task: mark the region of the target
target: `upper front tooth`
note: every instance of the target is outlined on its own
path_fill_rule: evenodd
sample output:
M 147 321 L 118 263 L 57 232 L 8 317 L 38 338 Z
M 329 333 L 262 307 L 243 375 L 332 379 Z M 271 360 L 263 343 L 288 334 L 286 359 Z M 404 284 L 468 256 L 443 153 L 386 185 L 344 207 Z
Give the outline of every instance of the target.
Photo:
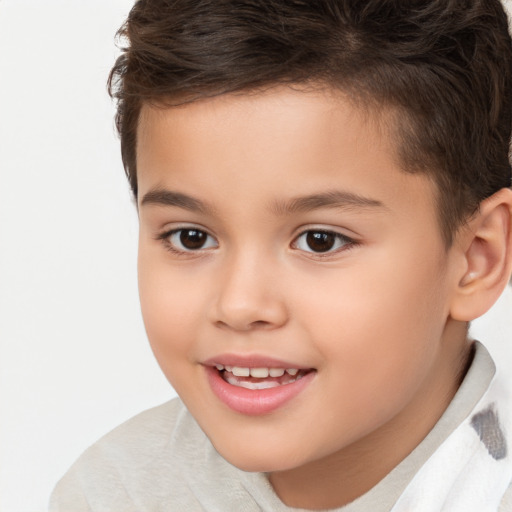
M 251 367 L 250 372 L 251 377 L 260 378 L 264 378 L 268 377 L 269 373 L 269 369 L 267 368 L 252 368 Z
M 298 375 L 299 370 L 293 368 L 284 370 L 283 368 L 263 368 L 233 367 L 227 365 L 224 367 L 228 372 L 232 372 L 234 376 L 241 377 L 267 378 L 268 377 L 281 377 L 285 372 L 292 376 Z
M 232 370 L 233 375 L 241 377 L 246 377 L 250 376 L 250 372 L 251 373 L 249 368 L 235 367 L 233 367 Z
M 216 364 L 215 367 L 216 365 L 217 370 L 221 371 L 224 370 L 224 366 L 220 364 Z

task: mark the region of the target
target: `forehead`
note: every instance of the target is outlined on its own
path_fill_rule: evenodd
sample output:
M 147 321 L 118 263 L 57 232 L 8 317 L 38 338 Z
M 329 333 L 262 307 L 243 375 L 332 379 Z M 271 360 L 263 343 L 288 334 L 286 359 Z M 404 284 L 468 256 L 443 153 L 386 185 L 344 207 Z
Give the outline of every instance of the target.
M 330 146 L 339 144 L 342 138 L 348 142 L 356 143 L 359 149 L 364 150 L 365 144 L 384 149 L 394 156 L 398 154 L 390 136 L 393 129 L 392 112 L 381 105 L 377 110 L 376 105 L 354 100 L 341 91 L 326 87 L 313 89 L 283 86 L 276 86 L 269 89 L 223 95 L 199 100 L 172 107 L 143 103 L 139 119 L 137 138 L 138 165 L 142 163 L 144 148 L 149 144 L 167 138 L 167 143 L 178 147 L 180 142 L 188 142 L 195 139 L 209 140 L 217 147 L 216 152 L 222 147 L 231 145 L 230 150 L 233 154 L 250 146 L 270 149 L 276 155 L 283 151 L 302 148 L 305 139 L 310 149 L 317 148 L 327 151 Z
M 265 89 L 258 89 L 220 95 L 189 101 L 177 99 L 176 104 L 163 102 L 144 102 L 141 108 L 137 133 L 139 143 L 153 123 L 165 125 L 170 118 L 181 123 L 187 121 L 198 130 L 209 120 L 215 122 L 218 128 L 231 124 L 244 124 L 249 129 L 255 131 L 262 127 L 268 133 L 268 122 L 272 121 L 274 127 L 281 129 L 292 124 L 298 125 L 307 118 L 308 123 L 315 122 L 311 127 L 312 131 L 322 127 L 328 122 L 332 123 L 351 120 L 359 125 L 366 125 L 374 131 L 373 136 L 386 134 L 392 122 L 394 112 L 391 108 L 379 103 L 375 100 L 364 100 L 337 89 L 320 84 L 316 87 L 276 85 Z M 283 123 L 275 124 L 280 118 Z
M 286 87 L 278 87 L 261 92 L 226 95 L 169 108 L 143 105 L 138 132 L 137 161 L 140 202 L 148 191 L 164 187 L 187 193 L 199 192 L 209 201 L 234 202 L 234 196 L 246 206 L 264 198 L 267 204 L 282 199 L 341 188 L 352 194 L 372 198 L 383 203 L 398 199 L 412 207 L 416 192 L 433 210 L 434 196 L 430 181 L 423 176 L 406 174 L 402 170 L 395 141 L 392 119 L 383 109 L 376 111 L 355 104 L 341 92 L 328 89 L 308 91 Z

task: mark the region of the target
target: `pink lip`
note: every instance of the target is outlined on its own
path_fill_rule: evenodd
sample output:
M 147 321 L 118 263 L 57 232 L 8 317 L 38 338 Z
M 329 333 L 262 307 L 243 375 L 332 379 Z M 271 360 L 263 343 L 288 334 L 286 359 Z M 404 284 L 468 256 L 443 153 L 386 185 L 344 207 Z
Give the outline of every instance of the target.
M 291 383 L 282 385 L 272 388 L 260 390 L 252 390 L 232 385 L 226 382 L 221 376 L 219 371 L 213 366 L 204 366 L 210 386 L 213 392 L 223 403 L 236 412 L 247 415 L 260 415 L 269 414 L 284 405 L 290 401 L 306 388 L 315 376 L 316 372 L 312 371 L 308 373 L 301 378 Z M 242 365 L 239 358 L 237 364 L 232 366 L 253 367 L 260 367 L 293 368 L 293 366 L 283 365 L 274 363 L 268 364 L 262 364 L 261 358 L 254 364 L 250 365 L 246 362 Z M 216 364 L 231 364 L 230 363 L 213 363 Z

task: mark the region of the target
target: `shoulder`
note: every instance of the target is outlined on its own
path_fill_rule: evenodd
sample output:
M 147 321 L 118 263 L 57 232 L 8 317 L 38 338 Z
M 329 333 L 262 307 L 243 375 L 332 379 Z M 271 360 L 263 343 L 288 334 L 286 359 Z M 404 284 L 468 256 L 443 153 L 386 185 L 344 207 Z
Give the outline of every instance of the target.
M 58 512 L 124 510 L 122 512 L 139 511 L 138 496 L 154 494 L 152 488 L 159 494 L 158 490 L 167 486 L 160 485 L 163 478 L 169 483 L 180 481 L 183 470 L 183 463 L 194 448 L 206 443 L 206 438 L 179 399 L 175 399 L 156 407 L 145 411 L 130 419 L 107 434 L 85 451 L 58 483 L 51 497 L 50 510 Z M 189 463 L 193 465 L 194 461 L 190 459 Z
M 88 449 L 84 453 L 77 461 L 77 465 L 82 465 L 96 461 L 107 461 L 112 464 L 124 465 L 128 463 L 132 464 L 141 464 L 158 456 L 164 449 L 170 445 L 171 441 L 182 434 L 185 428 L 190 436 L 201 432 L 191 427 L 195 424 L 182 402 L 176 398 L 161 405 L 142 412 L 123 423 L 101 438 Z
M 498 512 L 512 512 L 512 483 L 511 483 L 508 488 L 503 497 Z

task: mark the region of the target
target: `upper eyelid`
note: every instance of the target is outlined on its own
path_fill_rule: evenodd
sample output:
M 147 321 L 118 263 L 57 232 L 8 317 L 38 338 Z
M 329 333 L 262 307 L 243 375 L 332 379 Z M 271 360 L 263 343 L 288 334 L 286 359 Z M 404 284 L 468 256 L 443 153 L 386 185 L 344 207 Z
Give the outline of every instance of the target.
M 332 234 L 336 237 L 352 242 L 356 242 L 355 238 L 340 232 L 330 229 L 320 229 L 306 229 L 300 232 L 293 238 L 292 243 L 295 243 L 299 238 L 308 233 L 312 232 L 316 232 Z
M 203 232 L 217 241 L 217 237 L 212 234 L 209 230 L 200 225 L 196 224 L 184 224 L 186 223 L 174 227 L 170 227 L 164 228 L 157 233 L 155 237 L 157 240 L 161 240 L 165 239 L 169 237 L 177 232 L 189 229 Z
M 155 236 L 155 239 L 163 239 L 168 237 L 178 232 L 186 230 L 195 230 L 203 232 L 207 235 L 217 240 L 217 237 L 211 233 L 208 229 L 196 224 L 184 224 L 174 227 L 170 227 L 164 228 L 158 231 Z
M 343 228 L 339 228 L 327 226 L 316 225 L 307 226 L 303 226 L 295 231 L 294 240 L 295 240 L 302 235 L 309 232 L 320 232 L 331 233 L 338 236 L 355 241 L 357 239 L 357 235 L 353 234 L 347 234 Z

